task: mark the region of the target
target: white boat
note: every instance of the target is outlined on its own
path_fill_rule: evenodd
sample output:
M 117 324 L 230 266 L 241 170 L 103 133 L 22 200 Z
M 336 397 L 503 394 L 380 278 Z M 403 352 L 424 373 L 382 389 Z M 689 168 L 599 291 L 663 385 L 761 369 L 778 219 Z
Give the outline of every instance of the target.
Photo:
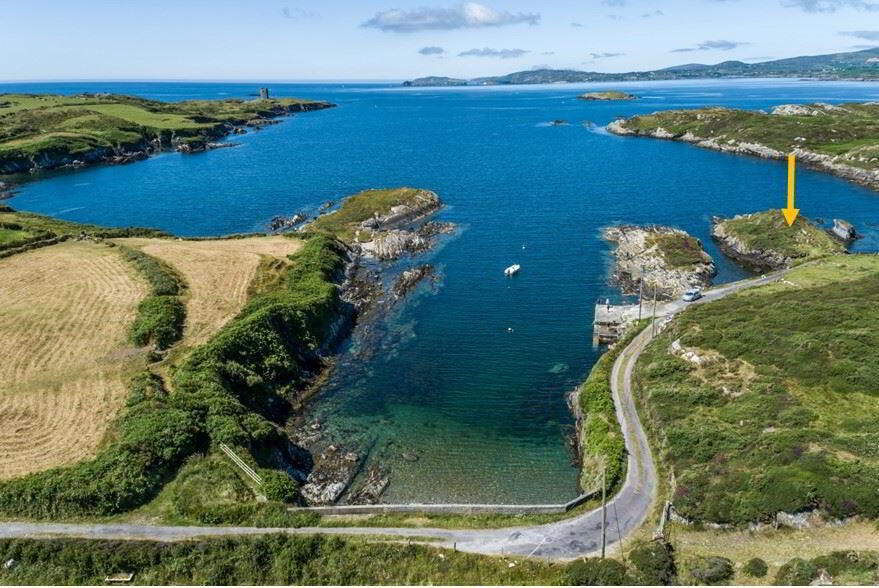
M 519 264 L 515 264 L 510 266 L 504 270 L 504 274 L 507 276 L 511 276 L 515 275 L 520 271 L 521 267 Z

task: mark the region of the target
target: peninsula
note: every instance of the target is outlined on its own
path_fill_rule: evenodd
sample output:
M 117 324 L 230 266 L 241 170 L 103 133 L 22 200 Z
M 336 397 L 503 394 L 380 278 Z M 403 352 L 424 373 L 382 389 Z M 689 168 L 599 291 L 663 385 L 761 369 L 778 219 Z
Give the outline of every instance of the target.
M 706 148 L 773 159 L 782 159 L 792 152 L 804 164 L 879 190 L 879 102 L 841 104 L 781 105 L 768 112 L 712 107 L 699 109 L 662 111 L 612 122 L 607 128 L 610 132 L 621 135 L 642 136 L 688 142 Z
M 78 167 L 98 163 L 124 163 L 144 158 L 155 152 L 172 149 L 187 152 L 197 151 L 216 146 L 211 142 L 233 133 L 243 133 L 248 128 L 258 128 L 275 118 L 293 113 L 322 109 L 335 106 L 328 102 L 289 98 L 248 100 L 196 100 L 170 103 L 130 96 L 107 94 L 82 94 L 70 96 L 39 94 L 0 94 L 0 176 L 25 173 L 64 167 Z

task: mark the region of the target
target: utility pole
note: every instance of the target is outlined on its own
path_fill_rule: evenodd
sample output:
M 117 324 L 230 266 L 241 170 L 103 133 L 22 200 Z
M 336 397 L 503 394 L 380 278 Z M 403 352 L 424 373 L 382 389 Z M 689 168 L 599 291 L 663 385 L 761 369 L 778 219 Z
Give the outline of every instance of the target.
M 639 315 L 638 317 L 639 323 L 642 319 L 642 308 L 643 286 L 643 276 L 644 270 L 642 265 L 641 267 L 639 279 Z
M 656 304 L 657 300 L 656 295 L 656 291 L 654 288 L 653 309 L 653 315 L 651 327 L 652 327 L 652 332 L 651 337 L 655 337 L 656 319 Z
M 602 534 L 601 555 L 601 559 L 605 559 L 606 537 L 606 463 L 604 463 L 602 471 L 602 528 L 601 526 Z

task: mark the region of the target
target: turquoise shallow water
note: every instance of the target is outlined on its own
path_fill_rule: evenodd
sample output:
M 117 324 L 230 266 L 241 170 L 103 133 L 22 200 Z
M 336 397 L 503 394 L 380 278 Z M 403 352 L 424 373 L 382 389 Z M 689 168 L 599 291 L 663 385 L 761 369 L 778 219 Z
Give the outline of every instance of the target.
M 598 297 L 618 297 L 608 284 L 609 250 L 599 238 L 599 228 L 614 222 L 672 224 L 699 236 L 720 266 L 719 282 L 739 278 L 743 272 L 721 257 L 709 240 L 710 217 L 783 206 L 786 170 L 781 163 L 727 155 L 669 142 L 621 138 L 582 126 L 584 120 L 604 125 L 616 116 L 708 104 L 760 109 L 787 102 L 879 100 L 879 84 L 751 80 L 617 85 L 644 97 L 633 103 L 584 103 L 573 98 L 589 86 L 444 89 L 406 89 L 376 85 L 272 85 L 273 94 L 328 99 L 340 108 L 301 115 L 257 133 L 233 138 L 241 146 L 194 155 L 165 154 L 137 164 L 64 173 L 27 185 L 10 205 L 67 219 L 111 225 L 148 225 L 187 235 L 212 235 L 264 229 L 269 219 L 371 187 L 409 185 L 436 190 L 449 205 L 440 217 L 461 224 L 462 231 L 429 257 L 439 267 L 440 283 L 400 306 L 364 340 L 355 339 L 344 349 L 334 376 L 308 414 L 325 422 L 327 432 L 348 446 L 367 449 L 392 468 L 388 501 L 556 502 L 576 496 L 576 477 L 564 440 L 572 422 L 563 395 L 584 378 L 598 354 L 591 346 L 592 305 Z M 879 195 L 829 176 L 805 170 L 800 172 L 798 204 L 808 217 L 850 219 L 866 236 L 855 249 L 879 251 Z M 110 91 L 171 100 L 249 95 L 255 86 L 233 84 L 0 84 L 0 91 L 68 92 Z M 524 267 L 517 279 L 505 279 L 501 270 L 514 262 Z M 399 458 L 403 451 L 418 454 L 417 463 Z M 570 126 L 546 126 L 553 119 L 569 119 Z M 367 341 L 375 353 L 362 354 Z

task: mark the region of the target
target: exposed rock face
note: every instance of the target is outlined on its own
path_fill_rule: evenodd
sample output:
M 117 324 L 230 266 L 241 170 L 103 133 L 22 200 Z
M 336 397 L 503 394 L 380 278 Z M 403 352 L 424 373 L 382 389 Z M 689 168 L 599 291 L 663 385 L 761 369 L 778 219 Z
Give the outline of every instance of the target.
M 731 153 L 781 160 L 786 159 L 787 153 L 760 144 L 722 138 L 706 138 L 697 136 L 692 133 L 674 134 L 661 127 L 645 131 L 636 131 L 626 127 L 626 119 L 619 119 L 607 125 L 607 131 L 619 135 L 643 136 L 688 142 L 700 147 Z M 799 162 L 813 168 L 833 174 L 879 191 L 879 170 L 869 170 L 846 163 L 846 158 L 817 153 L 796 147 L 793 151 Z M 783 111 L 780 116 L 792 115 L 792 112 Z M 815 108 L 803 106 L 812 112 Z
M 370 237 L 368 241 L 361 242 L 359 246 L 364 253 L 382 260 L 391 260 L 398 259 L 407 253 L 423 252 L 431 248 L 437 235 L 452 232 L 456 229 L 454 224 L 431 221 L 418 225 L 418 222 L 442 208 L 442 202 L 434 192 L 423 190 L 416 196 L 414 205 L 396 205 L 385 215 L 376 215 L 362 222 L 358 236 L 362 241 L 365 233 Z
M 712 236 L 725 254 L 751 267 L 761 269 L 776 270 L 790 267 L 793 261 L 791 257 L 774 250 L 753 248 L 728 231 L 728 225 L 724 219 L 714 218 L 713 223 Z M 753 215 L 737 215 L 733 220 L 737 219 L 748 218 Z
M 846 111 L 841 107 L 824 103 L 817 103 L 812 105 L 796 104 L 792 104 L 780 105 L 774 108 L 771 112 L 772 115 L 781 116 L 821 116 L 833 111 Z
M 430 265 L 426 264 L 404 271 L 396 280 L 392 289 L 395 300 L 402 298 L 423 280 L 428 277 L 434 275 L 434 268 Z
M 615 252 L 615 266 L 613 278 L 620 286 L 625 294 L 638 294 L 640 283 L 643 282 L 643 297 L 656 297 L 660 299 L 671 299 L 680 297 L 689 288 L 702 288 L 710 286 L 717 272 L 712 258 L 701 249 L 701 244 L 685 232 L 674 228 L 657 226 L 649 227 L 625 226 L 607 227 L 603 232 L 603 237 L 617 245 Z M 697 245 L 699 250 L 687 252 L 694 262 L 681 265 L 670 259 L 666 244 L 676 243 L 689 247 Z

